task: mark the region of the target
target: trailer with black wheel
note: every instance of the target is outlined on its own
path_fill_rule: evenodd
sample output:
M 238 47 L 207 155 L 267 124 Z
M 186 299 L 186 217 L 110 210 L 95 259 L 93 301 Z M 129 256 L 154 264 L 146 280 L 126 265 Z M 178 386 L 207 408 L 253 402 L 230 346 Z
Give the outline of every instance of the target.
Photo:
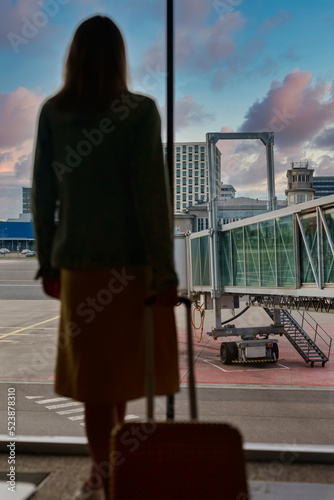
M 213 328 L 211 332 L 207 332 L 209 336 L 212 336 L 215 340 L 219 337 L 240 337 L 242 338 L 234 341 L 227 340 L 222 342 L 220 348 L 220 357 L 222 364 L 227 365 L 242 363 L 276 363 L 279 359 L 279 353 L 278 340 L 269 337 L 275 335 L 282 335 L 284 331 L 281 325 L 271 325 L 267 327 L 243 328 L 237 328 L 233 325 L 227 325 L 221 328 Z
M 279 356 L 278 339 L 258 339 L 256 340 L 223 341 L 220 347 L 220 357 L 222 364 L 227 365 L 235 363 L 265 362 L 276 363 Z

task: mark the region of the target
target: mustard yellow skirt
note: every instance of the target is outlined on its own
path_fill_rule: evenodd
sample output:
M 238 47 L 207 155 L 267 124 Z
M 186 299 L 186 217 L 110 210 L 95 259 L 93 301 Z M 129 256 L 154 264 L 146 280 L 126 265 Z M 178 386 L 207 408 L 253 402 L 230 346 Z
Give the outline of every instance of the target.
M 149 267 L 137 267 L 113 268 L 93 270 L 75 270 L 61 269 L 61 312 L 56 370 L 55 390 L 58 394 L 91 404 L 105 404 L 126 401 L 146 396 L 146 351 L 145 344 L 148 320 L 150 313 L 154 327 L 155 375 L 155 395 L 173 394 L 179 390 L 179 380 L 176 329 L 173 308 L 161 306 L 146 307 L 144 302 L 149 293 L 151 278 Z

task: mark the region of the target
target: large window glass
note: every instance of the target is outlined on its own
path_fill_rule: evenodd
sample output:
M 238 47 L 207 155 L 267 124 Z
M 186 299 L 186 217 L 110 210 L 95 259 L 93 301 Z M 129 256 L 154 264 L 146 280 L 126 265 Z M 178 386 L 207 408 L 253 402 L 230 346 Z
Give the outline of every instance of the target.
M 318 245 L 317 222 L 315 216 L 311 217 L 306 216 L 301 219 L 301 223 L 303 230 L 304 238 L 301 233 L 300 242 L 301 277 L 302 283 L 316 283 L 316 279 L 313 271 L 318 275 Z
M 257 224 L 253 224 L 245 227 L 245 253 L 246 275 L 246 285 L 249 286 L 254 285 L 259 287 L 259 250 L 258 229 Z
M 275 219 L 276 231 L 276 239 L 277 271 L 277 283 L 279 287 L 295 287 L 296 283 L 295 266 L 294 241 L 293 224 L 292 215 L 285 217 Z
M 260 254 L 260 262 L 261 284 L 262 286 L 275 287 L 276 285 L 276 265 L 275 242 L 275 227 L 274 220 L 270 220 L 259 223 Z

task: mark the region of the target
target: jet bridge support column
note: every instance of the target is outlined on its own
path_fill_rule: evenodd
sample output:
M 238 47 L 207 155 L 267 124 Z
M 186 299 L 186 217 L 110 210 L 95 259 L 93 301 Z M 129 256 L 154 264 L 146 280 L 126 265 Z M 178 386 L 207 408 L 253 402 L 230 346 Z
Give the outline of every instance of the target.
M 219 239 L 218 216 L 218 199 L 216 191 L 216 172 L 214 158 L 215 136 L 207 133 L 207 145 L 209 169 L 208 173 L 209 181 L 209 204 L 208 208 L 209 216 L 210 255 L 211 271 L 211 295 L 213 299 L 213 304 L 215 323 L 217 327 L 221 325 L 221 296 L 219 250 Z

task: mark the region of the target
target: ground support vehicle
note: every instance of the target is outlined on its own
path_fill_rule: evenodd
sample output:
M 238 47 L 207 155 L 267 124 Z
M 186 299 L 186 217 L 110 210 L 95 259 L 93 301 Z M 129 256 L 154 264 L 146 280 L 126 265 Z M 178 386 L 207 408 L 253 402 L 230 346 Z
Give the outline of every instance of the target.
M 222 364 L 227 365 L 237 363 L 276 363 L 279 359 L 278 339 L 269 339 L 269 335 L 283 335 L 285 329 L 280 325 L 271 325 L 267 327 L 249 328 L 235 328 L 234 325 L 226 325 L 221 328 L 215 328 L 207 334 L 216 340 L 219 337 L 225 337 L 240 336 L 242 340 L 232 341 L 223 341 L 220 348 L 220 357 Z

